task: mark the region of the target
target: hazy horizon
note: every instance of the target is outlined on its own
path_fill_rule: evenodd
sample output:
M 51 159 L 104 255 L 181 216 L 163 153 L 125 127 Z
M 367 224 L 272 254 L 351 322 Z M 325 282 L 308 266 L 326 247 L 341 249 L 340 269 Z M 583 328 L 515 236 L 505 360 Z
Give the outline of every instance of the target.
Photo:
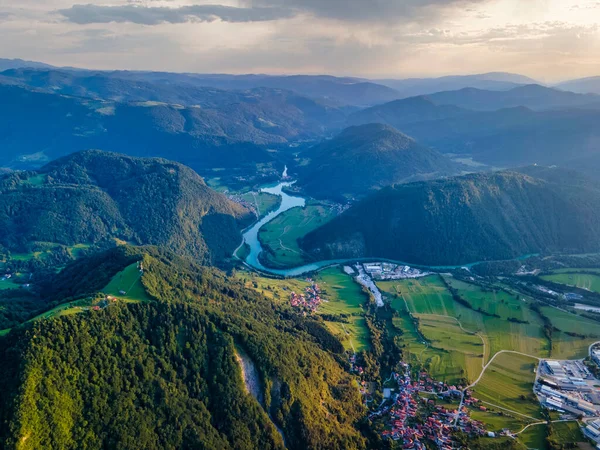
M 71 66 L 102 70 L 120 69 L 204 73 L 325 74 L 371 78 L 404 78 L 504 72 L 518 73 L 546 83 L 600 75 L 600 59 L 594 56 L 600 53 L 600 1 L 530 0 L 526 5 L 517 0 L 378 0 L 373 2 L 333 0 L 325 2 L 314 0 L 96 0 L 90 3 L 73 0 L 4 0 L 0 6 L 0 54 L 5 57 L 39 61 L 58 66 Z

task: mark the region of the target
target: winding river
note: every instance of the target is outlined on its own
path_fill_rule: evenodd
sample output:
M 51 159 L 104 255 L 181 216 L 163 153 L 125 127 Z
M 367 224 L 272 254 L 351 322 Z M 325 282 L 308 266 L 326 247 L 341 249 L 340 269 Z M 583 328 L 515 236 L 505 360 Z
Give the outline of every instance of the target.
M 234 253 L 234 256 L 245 243 L 249 246 L 250 251 L 244 262 L 247 266 L 263 273 L 286 277 L 296 277 L 331 266 L 350 263 L 358 261 L 374 261 L 389 262 L 397 264 L 409 265 L 426 269 L 441 270 L 450 270 L 462 267 L 472 267 L 480 262 L 461 265 L 451 266 L 421 266 L 400 261 L 391 260 L 383 258 L 341 259 L 320 261 L 289 269 L 275 269 L 264 266 L 260 261 L 260 255 L 263 249 L 258 238 L 259 230 L 265 225 L 286 211 L 296 207 L 304 207 L 306 204 L 306 199 L 298 196 L 292 196 L 284 192 L 284 188 L 291 186 L 296 182 L 293 181 L 285 181 L 278 184 L 260 189 L 260 192 L 275 195 L 281 197 L 281 203 L 278 209 L 268 214 L 259 221 L 246 230 L 243 234 L 243 242 Z M 517 259 L 525 259 L 533 255 L 527 255 Z M 286 177 L 287 173 L 287 166 L 282 176 Z

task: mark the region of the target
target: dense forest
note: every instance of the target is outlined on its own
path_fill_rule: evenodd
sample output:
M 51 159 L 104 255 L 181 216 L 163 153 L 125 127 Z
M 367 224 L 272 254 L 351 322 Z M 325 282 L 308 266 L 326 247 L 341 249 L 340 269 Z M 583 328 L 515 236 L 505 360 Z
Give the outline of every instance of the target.
M 426 179 L 457 174 L 460 166 L 437 152 L 422 146 L 412 139 L 389 126 L 371 123 L 366 125 L 350 127 L 334 138 L 310 149 L 306 155 L 312 159 L 308 165 L 299 168 L 299 176 L 298 185 L 313 197 L 340 199 L 361 197 L 373 191 L 392 184 Z
M 84 279 L 71 291 L 74 295 L 93 290 L 123 265 L 136 258 L 142 261 L 145 269 L 142 282 L 153 302 L 136 304 L 114 304 L 102 310 L 29 323 L 15 329 L 0 340 L 0 353 L 3 363 L 0 369 L 0 437 L 3 448 L 36 449 L 138 449 L 199 448 L 274 449 L 283 447 L 283 441 L 275 426 L 280 429 L 288 448 L 343 449 L 364 448 L 367 443 L 355 427 L 364 414 L 356 382 L 343 369 L 343 346 L 320 322 L 299 316 L 285 307 L 279 307 L 216 270 L 200 267 L 191 261 L 154 248 L 109 251 L 103 255 L 109 260 L 100 269 L 99 278 Z M 257 367 L 264 396 L 262 405 L 245 390 L 240 367 L 236 361 L 236 346 L 241 347 Z M 73 277 L 102 261 L 82 259 L 69 268 Z M 88 264 L 78 273 L 77 264 Z
M 209 188 L 197 174 L 183 165 L 161 159 L 137 158 L 97 151 L 84 151 L 52 162 L 37 172 L 16 172 L 0 177 L 0 229 L 4 230 L 0 238 L 0 245 L 12 251 L 29 252 L 34 242 L 49 242 L 65 245 L 102 243 L 116 238 L 130 243 L 159 245 L 208 263 L 216 263 L 230 256 L 241 241 L 240 229 L 254 219 L 249 211 Z
M 482 173 L 455 178 L 388 187 L 366 198 L 332 221 L 307 235 L 301 242 L 303 248 L 319 259 L 333 259 L 349 257 L 383 257 L 402 261 L 432 265 L 457 265 L 479 261 L 510 259 L 529 254 L 558 251 L 576 253 L 585 253 L 600 250 L 600 189 L 596 183 L 572 172 L 560 169 L 546 169 L 534 167 L 518 172 Z

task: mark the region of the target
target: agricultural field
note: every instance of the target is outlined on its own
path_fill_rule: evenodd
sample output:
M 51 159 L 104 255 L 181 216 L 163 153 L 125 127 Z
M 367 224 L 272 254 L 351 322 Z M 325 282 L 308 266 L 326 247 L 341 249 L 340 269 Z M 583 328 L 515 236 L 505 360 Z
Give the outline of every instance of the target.
M 473 389 L 474 395 L 483 402 L 487 402 L 486 406 L 504 408 L 510 412 L 516 413 L 536 419 L 541 419 L 541 409 L 538 401 L 533 392 L 533 384 L 535 380 L 535 371 L 538 361 L 527 356 L 510 353 L 504 353 L 498 355 L 487 368 L 482 378 Z
M 593 292 L 600 293 L 600 272 L 596 275 L 589 273 L 576 273 L 572 270 L 565 269 L 560 271 L 556 271 L 550 275 L 544 275 L 540 277 L 541 279 L 555 283 L 566 285 L 588 290 Z M 579 269 L 579 271 L 598 271 L 598 269 Z
M 552 307 L 547 306 L 541 308 L 543 314 L 549 318 L 554 326 L 559 330 L 553 333 L 553 338 L 552 357 L 558 359 L 568 359 L 583 358 L 588 355 L 589 345 L 600 340 L 600 323 L 594 321 L 570 312 L 563 311 Z M 566 333 L 574 333 L 581 336 L 573 336 Z
M 511 415 L 501 410 L 490 407 L 487 412 L 481 411 L 477 408 L 470 409 L 470 416 L 475 420 L 481 421 L 486 425 L 486 429 L 493 432 L 497 432 L 507 428 L 513 431 L 520 431 L 527 425 L 535 421 L 515 415 Z
M 241 198 L 248 203 L 254 205 L 259 218 L 266 216 L 270 212 L 278 208 L 281 202 L 281 197 L 274 195 L 266 193 L 258 192 L 249 192 L 242 195 L 241 194 Z
M 528 428 L 520 434 L 518 439 L 522 443 L 529 449 L 544 450 L 548 449 L 548 444 L 546 440 L 547 434 L 547 425 L 543 424 L 535 425 Z
M 301 265 L 309 261 L 309 257 L 301 250 L 298 244 L 298 239 L 304 236 L 311 231 L 327 223 L 337 215 L 337 210 L 334 205 L 325 202 L 309 201 L 304 208 L 293 208 L 283 213 L 261 228 L 259 232 L 259 239 L 265 251 L 262 256 L 269 267 L 281 268 L 294 267 Z
M 424 336 L 420 333 L 405 307 L 404 302 L 401 300 L 392 305 L 399 313 L 398 317 L 393 318 L 394 327 L 402 331 L 400 338 L 404 346 L 404 359 L 413 366 L 426 369 L 435 379 L 453 384 L 459 384 L 466 376 L 466 368 L 471 366 L 465 362 L 466 357 L 465 354 L 454 350 L 446 350 L 440 346 L 436 346 L 429 344 Z M 481 363 L 479 363 L 479 370 L 481 370 Z
M 370 346 L 369 333 L 365 322 L 363 305 L 368 301 L 368 297 L 363 291 L 361 286 L 357 283 L 339 267 L 334 267 L 320 272 L 314 280 L 319 284 L 324 301 L 318 309 L 319 314 L 341 315 L 341 314 L 349 316 L 349 323 L 326 321 L 327 325 L 332 332 L 340 337 L 346 349 L 355 351 L 368 350 Z
M 450 316 L 461 323 L 464 341 L 474 333 L 478 334 L 485 344 L 485 349 L 481 349 L 477 354 L 484 354 L 484 362 L 500 350 L 513 350 L 536 356 L 549 356 L 549 344 L 543 335 L 541 318 L 528 308 L 528 303 L 501 291 L 487 292 L 478 286 L 460 282 L 449 277 L 445 279 L 476 309 L 481 308 L 482 312 L 475 310 L 456 302 L 444 285 L 439 275 L 418 279 L 378 282 L 378 287 L 392 297 L 392 306 L 397 309 L 403 305 L 405 300 L 410 311 L 422 320 L 427 317 L 440 316 Z M 433 328 L 422 328 L 421 331 L 427 340 L 437 340 Z M 463 367 L 473 380 L 472 374 L 474 365 L 471 361 L 470 369 Z M 509 318 L 516 319 L 522 322 L 508 321 Z M 449 344 L 442 340 L 440 346 Z M 439 323 L 438 326 L 444 327 L 444 323 Z M 447 328 L 451 322 L 445 322 Z M 499 317 L 490 316 L 497 313 Z
M 122 300 L 134 302 L 147 301 L 151 301 L 144 288 L 141 281 L 141 275 L 136 262 L 115 275 L 106 287 L 101 291 L 105 294 L 114 296 Z M 121 294 L 121 290 L 127 293 L 125 294 Z

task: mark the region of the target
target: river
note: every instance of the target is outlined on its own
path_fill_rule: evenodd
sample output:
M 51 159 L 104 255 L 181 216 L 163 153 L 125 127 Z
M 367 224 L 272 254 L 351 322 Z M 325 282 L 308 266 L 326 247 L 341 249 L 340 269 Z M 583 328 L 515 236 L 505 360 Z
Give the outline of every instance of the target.
M 296 207 L 304 207 L 306 204 L 306 199 L 302 197 L 290 195 L 284 192 L 284 188 L 292 186 L 296 181 L 285 181 L 272 186 L 266 186 L 259 191 L 281 197 L 281 203 L 278 209 L 270 213 L 246 230 L 243 234 L 243 242 L 234 253 L 235 255 L 241 246 L 248 244 L 250 251 L 244 262 L 248 266 L 263 273 L 286 277 L 296 277 L 331 266 L 356 262 L 361 261 L 367 262 L 371 261 L 386 262 L 416 267 L 438 271 L 443 270 L 451 270 L 463 267 L 469 268 L 481 262 L 477 262 L 468 264 L 452 266 L 423 266 L 400 261 L 391 260 L 383 258 L 361 258 L 329 260 L 321 261 L 289 269 L 275 269 L 264 266 L 260 261 L 260 254 L 264 251 L 258 238 L 259 230 L 265 225 L 286 211 Z M 527 255 L 517 259 L 525 259 L 533 255 Z M 287 176 L 287 166 L 283 174 Z

